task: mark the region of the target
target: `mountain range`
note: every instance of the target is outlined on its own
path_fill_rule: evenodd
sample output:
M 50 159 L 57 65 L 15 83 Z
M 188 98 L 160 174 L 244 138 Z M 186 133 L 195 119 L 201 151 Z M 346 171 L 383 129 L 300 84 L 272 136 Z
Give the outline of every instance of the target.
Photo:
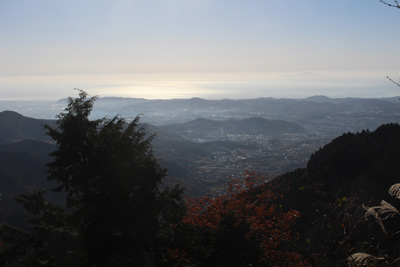
M 192 194 L 199 195 L 207 187 L 202 180 L 194 177 L 188 171 L 189 165 L 192 172 L 196 168 L 197 162 L 214 158 L 215 153 L 231 154 L 238 150 L 255 150 L 259 148 L 254 144 L 245 144 L 228 140 L 216 140 L 200 143 L 194 142 L 184 138 L 187 131 L 200 136 L 204 134 L 212 136 L 235 134 L 285 134 L 305 132 L 301 126 L 291 122 L 268 120 L 260 118 L 249 118 L 247 119 L 218 121 L 206 119 L 199 119 L 184 123 L 165 126 L 156 126 L 149 124 L 143 124 L 149 135 L 156 134 L 153 144 L 156 156 L 160 159 L 163 166 L 167 169 L 172 182 L 178 181 L 184 184 Z M 45 132 L 44 125 L 54 125 L 54 120 L 33 119 L 11 111 L 0 112 L 0 152 L 4 154 L 11 153 L 19 153 L 24 154 L 25 160 L 19 163 L 23 165 L 29 159 L 39 160 L 44 167 L 49 159 L 48 154 L 56 148 Z M 22 169 L 17 167 L 18 163 L 14 162 L 9 167 L 22 181 L 29 180 L 25 173 L 21 174 L 17 173 Z M 24 181 L 19 184 L 26 184 Z
M 365 130 L 355 133 L 345 133 L 327 143 L 312 153 L 305 165 L 282 174 L 265 185 L 283 196 L 277 200 L 284 209 L 297 209 L 301 215 L 296 224 L 297 240 L 303 255 L 309 259 L 316 266 L 347 266 L 346 258 L 351 254 L 358 251 L 373 251 L 382 248 L 382 236 L 376 223 L 365 219 L 363 205 L 370 206 L 378 205 L 382 199 L 392 203 L 396 202 L 387 193 L 389 186 L 399 181 L 400 165 L 400 126 L 394 123 L 382 125 L 373 131 Z M 187 193 L 198 196 L 209 183 L 192 177 L 191 174 L 202 170 L 210 176 L 214 175 L 208 169 L 191 167 L 188 163 L 192 164 L 206 160 L 213 160 L 217 154 L 227 155 L 233 151 L 251 150 L 260 157 L 265 157 L 259 150 L 259 145 L 225 140 L 210 141 L 201 143 L 187 140 L 179 134 L 190 131 L 201 132 L 208 128 L 214 132 L 223 131 L 243 134 L 242 129 L 249 129 L 261 125 L 254 131 L 270 134 L 269 129 L 274 129 L 272 133 L 285 133 L 296 134 L 304 131 L 302 127 L 292 122 L 272 121 L 255 117 L 256 118 L 219 120 L 199 119 L 166 127 L 144 124 L 150 133 L 158 133 L 153 143 L 155 151 L 170 174 L 167 183 L 179 182 L 187 186 Z M 28 118 L 14 112 L 0 112 L 1 133 L 0 156 L 0 219 L 16 226 L 22 226 L 26 215 L 11 197 L 16 194 L 29 192 L 34 189 L 48 189 L 54 186 L 46 181 L 46 164 L 49 160 L 48 154 L 56 148 L 44 133 L 43 124 L 54 124 L 54 121 Z M 235 157 L 241 157 L 240 154 L 231 154 Z M 267 159 L 264 164 L 271 164 Z M 326 101 L 323 97 L 318 101 Z

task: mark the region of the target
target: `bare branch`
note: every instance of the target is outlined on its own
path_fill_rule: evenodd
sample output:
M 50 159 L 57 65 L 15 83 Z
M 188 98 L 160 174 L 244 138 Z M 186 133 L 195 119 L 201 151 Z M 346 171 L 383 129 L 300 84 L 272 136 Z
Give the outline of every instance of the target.
M 396 85 L 400 87 L 400 81 L 398 82 L 395 81 L 390 78 L 391 77 L 386 76 L 387 80 L 388 79 Z
M 380 0 L 380 2 L 390 7 L 392 7 L 399 8 L 400 10 L 400 4 L 398 0 L 393 0 L 394 3 L 390 3 L 386 1 Z

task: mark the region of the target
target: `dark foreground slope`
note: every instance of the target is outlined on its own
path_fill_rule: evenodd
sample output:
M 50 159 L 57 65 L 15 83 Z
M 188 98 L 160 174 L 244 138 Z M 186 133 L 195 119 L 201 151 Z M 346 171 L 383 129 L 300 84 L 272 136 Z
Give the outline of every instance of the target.
M 392 203 L 396 201 L 386 193 L 392 184 L 400 182 L 400 126 L 396 124 L 382 125 L 373 132 L 350 133 L 344 134 L 331 142 L 312 155 L 306 168 L 287 173 L 272 182 L 276 191 L 284 195 L 283 206 L 300 211 L 302 215 L 297 224 L 299 239 L 304 254 L 317 266 L 347 266 L 346 258 L 354 252 L 374 252 L 382 247 L 383 233 L 373 219 L 367 221 L 364 215 L 366 211 L 362 208 L 363 204 L 369 206 L 378 205 L 383 198 Z
M 296 228 L 299 245 L 302 254 L 308 258 L 315 266 L 347 266 L 346 258 L 353 253 L 361 251 L 374 253 L 378 249 L 382 249 L 382 233 L 376 223 L 372 220 L 366 221 L 364 217 L 365 212 L 362 208 L 363 204 L 368 206 L 377 205 L 383 198 L 392 203 L 396 203 L 387 193 L 389 186 L 400 181 L 400 126 L 395 123 L 381 126 L 373 132 L 347 133 L 335 139 L 312 155 L 306 168 L 298 169 L 281 176 L 271 182 L 275 191 L 283 195 L 282 206 L 287 209 L 295 209 L 301 212 L 301 218 L 297 221 Z M 45 181 L 47 156 L 54 148 L 51 144 L 34 140 L 25 140 L 0 145 L 0 194 L 2 194 L 0 202 L 0 221 L 7 220 L 9 224 L 18 225 L 8 220 L 18 218 L 21 214 L 12 214 L 16 205 L 10 197 L 16 193 L 24 193 L 36 188 L 52 187 Z M 40 138 L 41 134 L 30 135 L 31 130 L 23 131 L 14 131 L 16 129 L 26 129 L 20 125 L 16 127 L 3 128 L 4 133 L 9 133 L 13 128 L 13 132 L 24 133 L 17 138 L 5 134 L 3 140 L 18 140 L 22 138 Z M 181 146 L 187 158 L 204 151 L 197 144 L 187 147 L 186 143 Z M 175 137 L 173 143 L 171 136 L 167 141 L 155 140 L 155 145 L 160 147 L 175 146 L 185 141 Z M 175 171 L 187 174 L 188 170 L 175 165 Z M 22 118 L 17 115 L 14 119 L 18 120 Z M 13 116 L 17 114 L 8 113 Z M 39 130 L 36 125 L 34 129 Z M 174 149 L 179 150 L 180 146 Z

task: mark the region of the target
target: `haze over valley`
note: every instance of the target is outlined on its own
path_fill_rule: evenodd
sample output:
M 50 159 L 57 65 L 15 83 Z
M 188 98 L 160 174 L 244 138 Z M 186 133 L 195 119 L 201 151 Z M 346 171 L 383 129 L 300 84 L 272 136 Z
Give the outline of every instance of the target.
M 206 266 L 297 266 L 301 267 L 398 266 L 400 261 L 400 69 L 399 36 L 400 0 L 337 0 L 333 1 L 263 0 L 56 0 L 0 0 L 0 266 L 154 266 L 173 267 Z
M 152 100 L 128 98 L 104 97 L 97 100 L 92 113 L 92 119 L 119 115 L 130 121 L 140 114 L 142 123 L 150 134 L 155 133 L 154 148 L 156 155 L 167 169 L 171 181 L 177 181 L 187 187 L 188 193 L 195 195 L 215 195 L 223 190 L 227 181 L 234 177 L 241 176 L 246 169 L 270 176 L 277 175 L 305 166 L 311 154 L 336 137 L 348 132 L 373 131 L 382 124 L 400 122 L 400 108 L 398 97 L 375 99 L 351 98 L 336 99 L 323 96 L 314 96 L 303 99 L 282 99 L 266 98 L 235 100 L 207 100 L 198 98 L 166 100 Z M 11 110 L 20 113 L 1 112 L 0 131 L 2 135 L 2 143 L 32 139 L 48 142 L 41 125 L 51 122 L 66 105 L 65 99 L 54 102 L 48 101 L 0 101 L 2 109 Z

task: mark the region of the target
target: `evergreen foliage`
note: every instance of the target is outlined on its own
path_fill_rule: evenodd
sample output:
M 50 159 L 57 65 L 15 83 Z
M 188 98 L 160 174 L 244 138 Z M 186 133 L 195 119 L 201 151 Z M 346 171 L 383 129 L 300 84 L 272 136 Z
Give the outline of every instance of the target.
M 46 126 L 48 134 L 56 143 L 57 149 L 51 154 L 53 161 L 48 164 L 48 180 L 57 182 L 56 192 L 64 193 L 66 197 L 66 206 L 58 206 L 45 201 L 42 191 L 36 191 L 29 195 L 21 195 L 17 199 L 32 216 L 30 223 L 30 232 L 23 232 L 3 224 L 0 233 L 4 243 L 4 250 L 1 254 L 1 264 L 28 266 L 145 266 L 162 258 L 155 249 L 158 243 L 162 243 L 162 238 L 168 238 L 172 233 L 171 228 L 183 213 L 182 191 L 180 187 L 162 189 L 162 180 L 166 174 L 152 154 L 151 141 L 153 136 L 147 137 L 143 129 L 139 127 L 139 116 L 129 124 L 118 116 L 111 119 L 88 120 L 96 98 L 87 96 L 85 92 L 80 90 L 78 99 L 69 98 L 69 103 L 64 113 L 59 114 L 56 127 Z
M 151 146 L 152 136 L 148 137 L 139 124 L 139 116 L 129 124 L 118 116 L 111 119 L 88 120 L 96 98 L 80 90 L 78 99 L 70 99 L 65 112 L 61 113 L 55 125 L 46 127 L 49 136 L 55 141 L 56 149 L 51 155 L 53 160 L 48 166 L 48 180 L 57 186 L 53 189 L 65 199 L 65 203 L 49 202 L 43 190 L 37 190 L 27 195 L 20 195 L 15 198 L 31 216 L 29 229 L 21 229 L 4 223 L 0 225 L 0 266 L 251 266 L 346 266 L 352 264 L 386 265 L 399 262 L 399 241 L 398 236 L 400 185 L 398 180 L 400 151 L 400 126 L 396 124 L 383 125 L 373 132 L 347 133 L 335 139 L 312 155 L 306 168 L 294 170 L 267 183 L 255 173 L 247 172 L 244 179 L 233 181 L 226 193 L 214 198 L 203 198 L 187 201 L 186 211 L 181 187 L 167 188 L 161 184 L 166 174 L 154 158 Z M 364 207 L 368 207 L 367 215 L 372 215 L 376 220 L 366 220 Z M 396 198 L 388 199 L 387 188 L 392 185 L 388 193 Z
M 347 258 L 354 253 L 362 251 L 368 254 L 379 255 L 383 251 L 390 251 L 385 242 L 383 242 L 385 238 L 379 225 L 365 219 L 365 211 L 361 205 L 377 206 L 383 198 L 386 202 L 393 203 L 388 197 L 387 192 L 388 187 L 398 182 L 400 150 L 400 124 L 388 124 L 381 126 L 373 132 L 365 131 L 358 133 L 347 133 L 333 140 L 311 156 L 306 168 L 296 170 L 281 176 L 271 182 L 273 190 L 284 195 L 283 206 L 287 208 L 298 210 L 302 215 L 295 225 L 295 231 L 299 232 L 299 241 L 303 250 L 301 254 L 309 260 L 314 266 L 347 266 Z M 391 190 L 396 193 L 396 186 Z

